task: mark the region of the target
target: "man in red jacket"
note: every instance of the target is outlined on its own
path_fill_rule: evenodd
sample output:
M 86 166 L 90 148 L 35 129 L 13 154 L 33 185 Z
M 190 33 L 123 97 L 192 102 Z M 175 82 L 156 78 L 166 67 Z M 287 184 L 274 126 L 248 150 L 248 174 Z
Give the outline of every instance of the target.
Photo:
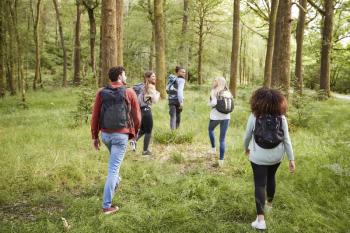
M 140 126 L 141 118 L 140 109 L 136 94 L 132 89 L 125 86 L 126 80 L 125 69 L 120 66 L 112 67 L 109 71 L 110 84 L 106 87 L 99 90 L 96 95 L 92 116 L 91 129 L 93 145 L 96 150 L 99 150 L 100 143 L 98 135 L 100 130 L 102 140 L 108 149 L 110 154 L 108 169 L 108 174 L 104 188 L 102 209 L 105 214 L 111 214 L 116 212 L 120 209 L 116 206 L 112 206 L 112 200 L 121 179 L 119 175 L 119 170 L 124 157 L 128 140 L 134 138 Z

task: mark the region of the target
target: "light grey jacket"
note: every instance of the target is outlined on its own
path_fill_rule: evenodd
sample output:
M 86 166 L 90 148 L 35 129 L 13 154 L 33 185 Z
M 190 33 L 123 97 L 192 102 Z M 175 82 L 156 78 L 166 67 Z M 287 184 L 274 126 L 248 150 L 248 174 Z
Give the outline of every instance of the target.
M 260 165 L 273 165 L 278 163 L 282 160 L 285 153 L 287 154 L 289 160 L 294 160 L 293 151 L 288 129 L 288 125 L 286 117 L 282 114 L 282 128 L 284 132 L 284 138 L 282 142 L 276 147 L 271 149 L 265 149 L 260 147 L 254 140 L 253 133 L 255 125 L 256 118 L 252 113 L 249 117 L 246 128 L 244 139 L 244 146 L 245 150 L 250 149 L 249 160 L 254 163 Z

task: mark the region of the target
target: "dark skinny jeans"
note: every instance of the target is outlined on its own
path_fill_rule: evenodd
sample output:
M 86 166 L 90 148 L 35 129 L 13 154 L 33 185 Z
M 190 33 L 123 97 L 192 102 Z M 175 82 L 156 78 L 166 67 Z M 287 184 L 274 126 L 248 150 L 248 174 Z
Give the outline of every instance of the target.
M 140 130 L 138 134 L 137 139 L 138 141 L 143 135 L 144 137 L 143 151 L 147 151 L 150 143 L 152 133 L 153 125 L 153 119 L 152 112 L 150 107 L 142 107 L 141 110 L 142 117 Z
M 267 195 L 267 200 L 268 202 L 272 202 L 274 197 L 276 187 L 275 176 L 275 175 L 280 164 L 281 163 L 279 163 L 272 165 L 259 165 L 252 162 L 251 163 L 251 164 L 253 171 L 254 178 L 255 194 L 256 210 L 258 215 L 264 215 L 265 197 L 265 191 Z
M 177 102 L 169 101 L 169 108 L 170 122 L 170 126 L 171 130 L 175 130 L 175 129 L 179 128 L 181 119 L 181 115 L 182 109 L 180 109 L 180 104 Z

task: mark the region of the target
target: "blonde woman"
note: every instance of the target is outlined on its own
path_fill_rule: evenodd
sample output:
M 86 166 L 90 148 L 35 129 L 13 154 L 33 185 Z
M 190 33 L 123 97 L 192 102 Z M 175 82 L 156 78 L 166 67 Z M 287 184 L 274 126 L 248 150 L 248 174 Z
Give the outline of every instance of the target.
M 214 130 L 216 126 L 220 125 L 220 140 L 219 138 L 220 146 L 220 156 L 218 162 L 220 167 L 222 167 L 224 163 L 225 145 L 225 138 L 227 130 L 229 126 L 230 118 L 230 113 L 233 109 L 233 99 L 232 95 L 229 91 L 225 78 L 221 77 L 216 77 L 213 81 L 209 104 L 212 108 L 210 114 L 210 118 L 208 130 L 210 140 L 211 144 L 211 153 L 214 154 L 216 153 L 215 139 Z M 222 110 L 219 106 L 219 101 L 224 99 L 226 104 L 226 109 Z

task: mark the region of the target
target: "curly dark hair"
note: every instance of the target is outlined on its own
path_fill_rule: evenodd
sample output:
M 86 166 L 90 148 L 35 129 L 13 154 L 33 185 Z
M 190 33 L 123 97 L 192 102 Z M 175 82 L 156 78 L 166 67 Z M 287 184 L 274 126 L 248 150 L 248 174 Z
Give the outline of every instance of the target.
M 263 87 L 258 89 L 252 94 L 252 96 L 250 101 L 251 109 L 252 113 L 256 116 L 254 117 L 259 117 L 266 114 L 277 115 L 283 115 L 286 113 L 288 105 L 287 101 L 283 94 L 278 90 Z
M 124 71 L 125 71 L 124 67 L 120 66 L 116 66 L 111 68 L 110 68 L 108 73 L 109 77 L 109 79 L 113 82 L 118 81 L 118 80 L 119 74 L 120 76 L 123 72 Z

